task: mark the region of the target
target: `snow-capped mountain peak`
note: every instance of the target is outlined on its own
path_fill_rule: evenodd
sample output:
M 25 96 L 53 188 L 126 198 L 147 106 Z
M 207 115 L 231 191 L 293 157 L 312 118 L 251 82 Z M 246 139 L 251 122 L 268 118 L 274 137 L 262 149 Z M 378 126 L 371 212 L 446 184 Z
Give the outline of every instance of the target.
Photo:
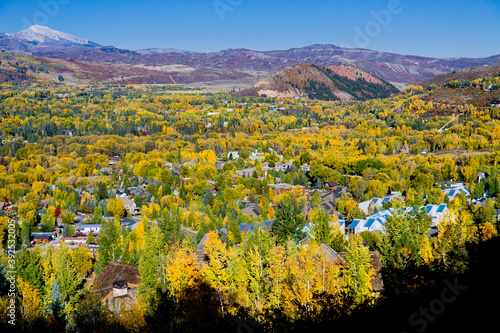
M 73 44 L 82 45 L 95 44 L 85 39 L 79 38 L 67 33 L 62 32 L 51 29 L 49 27 L 38 25 L 33 25 L 19 32 L 12 35 L 12 36 L 24 41 L 40 44 L 66 43 Z

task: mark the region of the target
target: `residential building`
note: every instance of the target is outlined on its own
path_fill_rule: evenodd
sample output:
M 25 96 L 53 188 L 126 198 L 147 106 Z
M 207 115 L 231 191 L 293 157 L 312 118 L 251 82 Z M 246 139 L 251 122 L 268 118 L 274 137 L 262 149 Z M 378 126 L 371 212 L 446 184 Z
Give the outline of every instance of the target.
M 141 277 L 137 266 L 123 263 L 118 261 L 111 261 L 95 279 L 93 285 L 93 292 L 99 295 L 103 303 L 113 312 L 118 311 L 122 308 L 129 309 L 135 304 L 137 303 L 137 287 L 141 281 Z
M 232 152 L 228 152 L 227 158 L 229 159 L 227 160 L 235 160 L 239 158 L 240 156 L 238 151 L 230 151 Z
M 79 231 L 84 234 L 93 233 L 99 233 L 101 228 L 101 225 L 99 224 L 81 224 L 79 228 Z
M 458 183 L 450 185 L 447 189 L 444 190 L 445 195 L 447 195 L 450 200 L 452 200 L 459 196 L 461 192 L 462 193 L 468 198 L 470 198 L 471 193 L 463 183 Z
M 141 209 L 139 206 L 138 208 L 134 200 L 135 199 L 127 198 L 129 197 L 124 197 L 122 198 L 121 198 L 125 208 L 130 214 L 134 215 L 140 213 Z
M 402 201 L 403 199 L 400 192 L 393 191 L 392 193 L 382 198 L 375 198 L 359 203 L 358 207 L 366 214 L 368 215 L 372 213 L 375 209 L 382 209 L 384 204 L 388 203 L 392 200 L 398 200 Z

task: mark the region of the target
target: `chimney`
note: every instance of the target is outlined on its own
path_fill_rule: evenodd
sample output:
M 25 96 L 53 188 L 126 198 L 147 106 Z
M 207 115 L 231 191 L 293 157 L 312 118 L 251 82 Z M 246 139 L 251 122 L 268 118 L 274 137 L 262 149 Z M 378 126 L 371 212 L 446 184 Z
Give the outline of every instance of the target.
M 113 297 L 126 296 L 128 293 L 128 285 L 126 281 L 124 280 L 119 280 L 121 281 L 117 281 L 113 282 Z

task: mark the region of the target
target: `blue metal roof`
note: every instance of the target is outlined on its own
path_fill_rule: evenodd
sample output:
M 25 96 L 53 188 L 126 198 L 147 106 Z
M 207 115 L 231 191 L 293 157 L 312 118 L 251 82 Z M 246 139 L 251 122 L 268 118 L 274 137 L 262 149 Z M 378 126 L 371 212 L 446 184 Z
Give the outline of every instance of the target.
M 349 227 L 351 229 L 355 229 L 357 226 L 362 220 L 358 219 L 354 220 L 353 221 Z
M 365 228 L 369 228 L 378 220 L 374 219 L 368 219 L 366 223 L 364 225 Z

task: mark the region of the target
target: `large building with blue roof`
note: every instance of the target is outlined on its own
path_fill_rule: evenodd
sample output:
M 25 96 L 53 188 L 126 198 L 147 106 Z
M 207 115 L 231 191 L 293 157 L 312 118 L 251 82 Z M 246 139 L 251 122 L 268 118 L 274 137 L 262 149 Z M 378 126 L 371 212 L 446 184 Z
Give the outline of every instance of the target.
M 389 208 L 389 209 L 378 212 L 364 219 L 355 219 L 351 221 L 345 220 L 339 220 L 338 222 L 345 235 L 354 234 L 358 234 L 364 231 L 368 231 L 372 232 L 379 231 L 383 231 L 388 219 L 397 211 L 393 208 Z M 436 228 L 446 217 L 450 211 L 445 203 L 438 205 L 428 205 L 424 206 L 426 214 L 432 219 L 431 226 Z M 310 232 L 312 227 L 310 223 L 305 226 L 303 230 L 311 237 Z M 414 208 L 410 207 L 405 207 L 400 209 L 402 209 L 404 214 L 411 212 Z

